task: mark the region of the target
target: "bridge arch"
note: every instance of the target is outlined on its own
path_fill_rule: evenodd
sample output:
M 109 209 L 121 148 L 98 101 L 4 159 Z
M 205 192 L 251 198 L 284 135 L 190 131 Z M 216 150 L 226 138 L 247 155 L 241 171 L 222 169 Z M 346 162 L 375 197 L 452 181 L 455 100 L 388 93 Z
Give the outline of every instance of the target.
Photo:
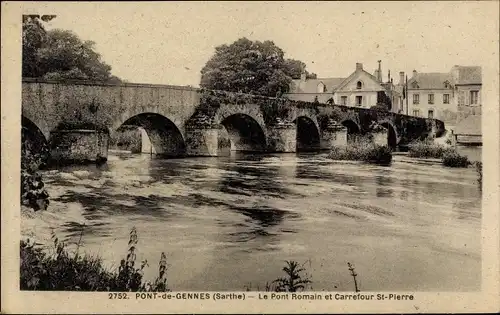
M 347 128 L 347 138 L 348 142 L 356 141 L 354 140 L 361 135 L 361 128 L 358 123 L 351 119 L 345 119 L 341 121 L 342 125 Z
M 23 115 L 22 114 L 21 129 L 21 142 L 22 148 L 27 154 L 34 155 L 42 155 L 44 158 L 47 155 L 49 147 L 48 138 L 38 126 L 31 120 Z
M 223 132 L 218 133 L 221 135 L 226 134 L 230 142 L 231 150 L 235 151 L 262 152 L 266 150 L 267 146 L 267 141 L 264 127 L 258 122 L 257 119 L 248 114 L 240 113 L 234 113 L 220 118 L 219 124 L 224 128 L 227 133 Z
M 296 145 L 297 151 L 315 151 L 320 149 L 320 130 L 316 121 L 307 116 L 299 116 L 293 121 L 296 125 L 297 131 Z
M 141 127 L 146 133 L 151 145 L 151 152 L 164 156 L 171 157 L 183 156 L 186 152 L 186 147 L 185 140 L 180 128 L 170 119 L 158 113 L 145 112 L 133 116 L 125 120 L 116 130 L 118 133 L 128 127 Z

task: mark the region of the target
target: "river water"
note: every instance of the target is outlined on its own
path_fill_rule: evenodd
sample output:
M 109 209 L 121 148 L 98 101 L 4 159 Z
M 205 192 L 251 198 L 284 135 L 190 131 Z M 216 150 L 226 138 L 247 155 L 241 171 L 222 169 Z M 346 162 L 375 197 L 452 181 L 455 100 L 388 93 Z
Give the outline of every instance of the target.
M 216 158 L 156 159 L 149 156 L 113 152 L 105 166 L 77 166 L 44 172 L 44 176 L 51 198 L 49 210 L 23 219 L 23 234 L 49 240 L 51 227 L 58 237 L 71 244 L 80 242 L 83 251 L 99 255 L 110 268 L 116 268 L 120 259 L 125 257 L 130 230 L 135 226 L 139 236 L 137 260 L 147 259 L 149 265 L 145 269 L 145 279 L 154 279 L 161 253 L 167 254 L 169 287 L 174 291 L 263 289 L 265 283 L 283 275 L 281 270 L 285 260 L 295 260 L 304 265 L 313 282 L 311 290 L 355 290 L 346 262 L 354 263 L 361 291 L 480 291 L 481 279 L 481 197 L 475 169 L 446 169 L 438 163 L 421 162 L 397 155 L 390 167 L 331 161 L 324 154 L 238 155 Z

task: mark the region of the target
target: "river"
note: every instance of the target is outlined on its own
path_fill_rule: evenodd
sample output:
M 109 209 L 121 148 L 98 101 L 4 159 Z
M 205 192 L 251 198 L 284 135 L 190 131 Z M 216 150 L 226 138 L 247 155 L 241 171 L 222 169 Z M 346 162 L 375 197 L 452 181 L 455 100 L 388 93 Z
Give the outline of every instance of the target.
M 281 270 L 285 260 L 295 260 L 303 264 L 311 278 L 313 290 L 355 290 L 346 262 L 354 263 L 361 291 L 480 291 L 481 279 L 481 198 L 475 168 L 459 169 L 446 168 L 437 163 L 421 163 L 397 154 L 390 168 L 351 162 L 332 162 L 324 154 L 238 155 L 216 158 L 156 159 L 149 156 L 113 152 L 104 166 L 76 166 L 43 172 L 51 199 L 49 210 L 22 219 L 23 235 L 49 240 L 51 227 L 58 237 L 73 245 L 80 240 L 82 250 L 102 257 L 107 266 L 114 269 L 126 254 L 129 231 L 135 226 L 139 236 L 137 260 L 147 259 L 149 265 L 145 269 L 145 279 L 154 279 L 161 252 L 166 252 L 168 263 L 168 285 L 174 291 L 263 289 L 265 283 L 283 275 Z

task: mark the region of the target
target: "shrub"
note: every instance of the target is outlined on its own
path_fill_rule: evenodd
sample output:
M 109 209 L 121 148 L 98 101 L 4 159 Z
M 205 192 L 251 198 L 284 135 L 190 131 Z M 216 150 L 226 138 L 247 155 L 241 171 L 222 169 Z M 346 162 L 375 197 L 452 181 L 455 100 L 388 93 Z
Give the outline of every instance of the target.
M 306 270 L 295 261 L 285 261 L 286 265 L 282 269 L 286 276 L 277 279 L 272 282 L 275 286 L 275 292 L 295 292 L 306 289 L 306 285 L 313 283 L 307 275 L 302 275 L 302 272 Z
M 295 261 L 285 261 L 285 266 L 281 269 L 285 273 L 285 277 L 280 277 L 276 279 L 271 282 L 266 282 L 263 289 L 267 292 L 296 292 L 305 290 L 307 286 L 311 284 L 312 282 L 308 274 L 303 274 L 305 271 L 304 264 L 299 266 L 299 263 Z M 245 291 L 252 291 L 252 286 L 253 285 L 249 284 L 245 286 Z M 257 291 L 261 291 L 259 286 L 256 287 Z
M 478 175 L 478 181 L 480 189 L 482 186 L 482 174 L 483 176 L 482 167 L 482 162 L 475 162 L 476 171 Z
M 23 137 L 21 147 L 21 160 L 20 199 L 21 204 L 31 208 L 35 211 L 44 210 L 49 206 L 49 195 L 44 186 L 42 177 L 38 172 L 40 167 L 44 166 L 45 161 L 48 154 L 45 147 L 39 152 L 32 147 L 32 143 L 25 138 L 24 132 L 21 137 Z
M 142 144 L 141 133 L 138 128 L 129 128 L 122 131 L 118 131 L 113 134 L 110 138 L 110 147 L 118 149 L 130 151 L 133 153 L 137 153 L 141 152 L 142 148 Z
M 408 156 L 412 157 L 421 158 L 442 158 L 446 149 L 443 145 L 436 144 L 431 140 L 419 141 L 412 142 L 409 146 Z
M 380 146 L 373 143 L 373 142 L 366 139 L 361 139 L 352 142 L 345 147 L 340 148 L 338 147 L 333 148 L 329 154 L 329 158 L 336 160 L 347 160 L 362 161 L 376 164 L 387 165 L 391 163 L 392 159 L 392 153 L 389 147 L 385 146 Z
M 443 165 L 449 167 L 468 167 L 471 163 L 466 156 L 463 156 L 459 154 L 456 150 L 446 150 L 443 155 L 442 162 Z
M 29 242 L 21 241 L 20 248 L 20 289 L 25 290 L 53 290 L 76 291 L 151 291 L 160 292 L 167 291 L 166 273 L 167 267 L 165 254 L 162 252 L 159 267 L 159 275 L 154 282 L 142 282 L 143 270 L 147 265 L 147 261 L 143 261 L 139 267 L 135 266 L 136 255 L 137 233 L 134 227 L 130 233 L 128 254 L 126 259 L 122 259 L 118 271 L 110 271 L 105 268 L 100 258 L 86 255 L 78 255 L 78 248 L 75 254 L 70 254 L 64 243 L 59 241 L 53 233 L 52 237 L 54 244 L 54 254 L 49 255 Z

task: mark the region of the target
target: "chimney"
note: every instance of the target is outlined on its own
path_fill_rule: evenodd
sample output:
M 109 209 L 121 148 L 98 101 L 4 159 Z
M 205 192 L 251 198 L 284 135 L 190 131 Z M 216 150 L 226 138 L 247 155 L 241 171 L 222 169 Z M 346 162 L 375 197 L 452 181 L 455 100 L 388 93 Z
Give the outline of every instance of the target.
M 413 77 L 414 79 L 417 75 L 417 71 L 415 70 L 413 70 Z
M 390 70 L 388 70 L 388 82 L 387 80 L 388 83 L 392 81 L 391 80 Z
M 400 79 L 400 80 L 398 84 L 400 85 L 404 85 L 405 81 L 404 83 L 405 79 L 404 78 L 405 73 L 401 71 L 400 73 L 399 71 Z
M 382 82 L 382 77 L 381 64 L 381 60 L 378 60 L 378 64 L 377 79 L 380 82 Z
M 300 77 L 301 81 L 306 81 L 306 73 L 304 72 L 302 73 L 301 74 L 301 79 Z
M 356 71 L 361 70 L 363 70 L 363 66 L 362 63 L 356 63 Z

